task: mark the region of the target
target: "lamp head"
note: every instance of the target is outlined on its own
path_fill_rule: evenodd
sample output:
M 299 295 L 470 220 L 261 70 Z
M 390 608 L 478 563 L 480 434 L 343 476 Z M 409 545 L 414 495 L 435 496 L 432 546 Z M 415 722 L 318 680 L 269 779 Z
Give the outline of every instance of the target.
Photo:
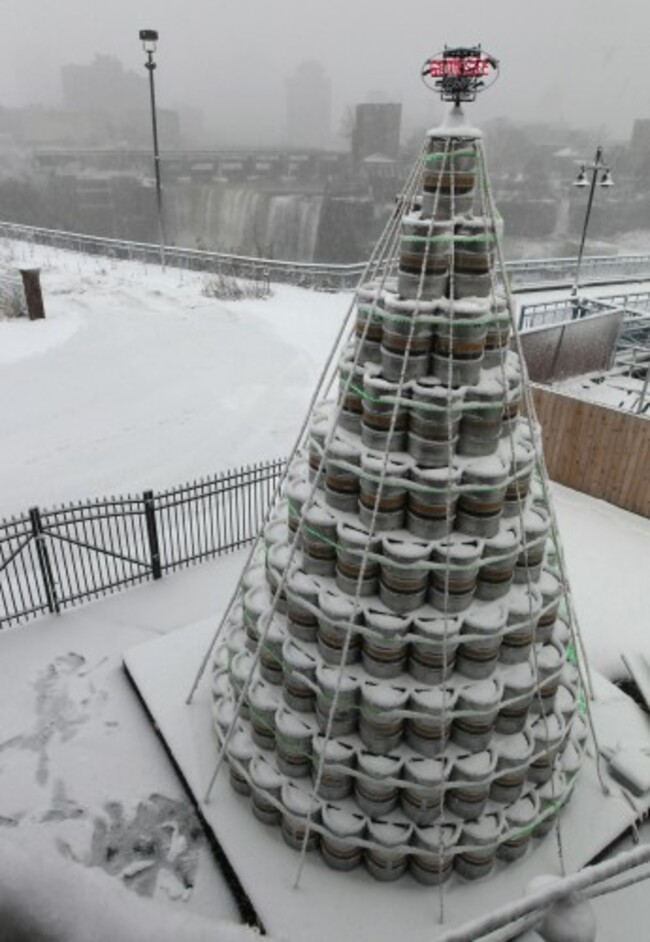
M 599 184 L 602 187 L 610 187 L 614 185 L 610 172 L 609 168 L 605 168 Z
M 577 187 L 585 187 L 589 185 L 589 182 L 586 173 L 585 166 L 583 165 L 573 185 Z
M 139 30 L 139 37 L 143 45 L 143 49 L 147 52 L 153 52 L 156 50 L 156 46 L 159 36 L 158 31 L 149 29 Z

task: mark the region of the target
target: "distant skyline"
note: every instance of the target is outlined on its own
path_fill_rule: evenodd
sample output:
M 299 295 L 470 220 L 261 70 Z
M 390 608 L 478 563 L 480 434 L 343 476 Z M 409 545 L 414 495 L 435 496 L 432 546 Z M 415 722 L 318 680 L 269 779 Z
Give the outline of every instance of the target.
M 646 55 L 650 9 L 643 0 L 623 0 L 614 6 L 598 8 L 593 0 L 549 0 L 537 4 L 518 0 L 474 0 L 434 6 L 419 0 L 258 0 L 158 0 L 57 0 L 3 0 L 0 39 L 0 105 L 13 106 L 42 102 L 54 106 L 62 104 L 61 65 L 90 63 L 97 53 L 118 57 L 125 67 L 144 75 L 144 58 L 138 38 L 139 28 L 158 28 L 160 35 L 157 78 L 160 107 L 192 106 L 202 110 L 211 139 L 252 144 L 280 143 L 286 124 L 285 82 L 307 58 L 321 63 L 332 84 L 332 129 L 335 136 L 347 106 L 367 99 L 371 89 L 385 90 L 386 96 L 404 104 L 404 129 L 435 122 L 441 111 L 440 103 L 421 83 L 418 72 L 423 61 L 446 44 L 480 43 L 502 61 L 501 80 L 471 109 L 478 122 L 497 115 L 519 120 L 558 120 L 593 129 L 595 135 L 629 139 L 634 117 L 650 117 Z

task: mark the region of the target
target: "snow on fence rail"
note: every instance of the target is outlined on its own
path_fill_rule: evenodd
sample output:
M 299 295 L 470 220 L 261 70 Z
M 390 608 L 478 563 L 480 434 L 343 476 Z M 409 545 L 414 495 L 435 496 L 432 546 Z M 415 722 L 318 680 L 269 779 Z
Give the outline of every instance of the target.
M 248 278 L 288 283 L 327 290 L 338 290 L 355 287 L 365 268 L 365 262 L 346 264 L 304 263 L 254 257 L 172 246 L 165 248 L 165 262 L 171 266 Z M 160 260 L 160 248 L 158 244 L 126 241 L 0 221 L 0 237 L 32 242 L 84 253 L 157 264 Z M 521 260 L 506 263 L 506 270 L 515 289 L 547 287 L 572 284 L 576 268 L 576 257 Z M 584 257 L 581 268 L 582 284 L 621 282 L 650 277 L 650 253 Z
M 285 460 L 277 459 L 214 475 L 206 479 L 160 492 L 146 491 L 141 495 L 107 498 L 71 503 L 49 510 L 33 508 L 26 513 L 0 522 L 0 629 L 48 613 L 58 613 L 65 608 L 147 580 L 161 578 L 164 573 L 235 550 L 253 540 L 263 522 L 269 504 L 284 469 Z

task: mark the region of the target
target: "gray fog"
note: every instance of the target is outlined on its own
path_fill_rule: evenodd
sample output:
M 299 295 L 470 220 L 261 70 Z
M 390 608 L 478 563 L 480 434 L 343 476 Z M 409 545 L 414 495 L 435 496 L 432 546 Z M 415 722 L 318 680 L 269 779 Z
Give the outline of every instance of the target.
M 302 60 L 319 60 L 332 81 L 334 146 L 346 106 L 375 94 L 404 103 L 405 134 L 438 118 L 441 106 L 422 84 L 418 72 L 423 61 L 446 44 L 478 43 L 502 61 L 500 82 L 475 106 L 476 121 L 505 115 L 517 120 L 562 120 L 614 138 L 629 139 L 633 118 L 650 116 L 647 65 L 650 8 L 645 0 L 624 0 L 606 4 L 597 0 L 469 0 L 442 3 L 428 0 L 94 0 L 0 0 L 0 105 L 16 106 L 39 102 L 53 107 L 62 102 L 60 67 L 67 63 L 86 64 L 98 53 L 116 56 L 128 68 L 145 75 L 138 29 L 155 27 L 160 33 L 157 79 L 160 107 L 194 106 L 202 111 L 209 136 L 216 143 L 280 144 L 285 132 L 285 82 Z

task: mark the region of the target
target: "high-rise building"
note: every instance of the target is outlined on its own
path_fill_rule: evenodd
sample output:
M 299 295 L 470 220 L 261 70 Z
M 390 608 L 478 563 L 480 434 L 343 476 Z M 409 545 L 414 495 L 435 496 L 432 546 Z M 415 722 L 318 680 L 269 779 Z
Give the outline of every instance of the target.
M 330 143 L 332 102 L 331 98 L 331 81 L 320 63 L 315 61 L 305 61 L 298 66 L 292 76 L 286 80 L 287 121 L 286 130 L 287 142 L 292 145 L 315 148 L 324 148 Z
M 381 155 L 388 158 L 394 159 L 398 158 L 400 134 L 401 114 L 401 103 L 367 103 L 356 105 L 356 118 L 352 138 L 352 150 L 355 161 L 361 161 L 372 155 Z

